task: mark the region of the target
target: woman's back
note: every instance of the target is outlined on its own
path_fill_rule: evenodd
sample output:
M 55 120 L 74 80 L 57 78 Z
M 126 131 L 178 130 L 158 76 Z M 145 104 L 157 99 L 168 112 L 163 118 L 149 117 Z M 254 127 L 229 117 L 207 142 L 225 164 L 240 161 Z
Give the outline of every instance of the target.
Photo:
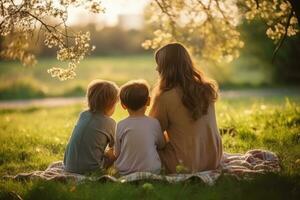
M 177 87 L 162 93 L 155 99 L 150 115 L 156 118 L 160 121 L 163 131 L 167 130 L 170 140 L 170 142 L 164 150 L 160 151 L 161 159 L 166 168 L 167 172 L 172 173 L 176 173 L 176 166 L 180 164 L 185 166 L 189 172 L 196 172 L 206 170 L 214 169 L 218 167 L 222 154 L 222 142 L 218 131 L 215 114 L 214 103 L 210 104 L 207 114 L 200 117 L 199 119 L 195 120 L 191 117 L 190 111 L 182 104 L 182 90 L 178 87 Z

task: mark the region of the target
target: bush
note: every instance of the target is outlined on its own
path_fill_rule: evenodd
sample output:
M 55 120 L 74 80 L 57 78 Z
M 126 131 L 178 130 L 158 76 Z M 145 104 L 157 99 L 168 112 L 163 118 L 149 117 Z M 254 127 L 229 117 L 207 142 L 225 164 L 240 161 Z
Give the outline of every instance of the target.
M 27 99 L 38 98 L 42 98 L 46 96 L 45 92 L 42 88 L 41 86 L 34 82 L 30 81 L 26 81 L 22 80 L 24 81 L 18 81 L 10 83 L 0 88 L 0 100 L 20 99 Z

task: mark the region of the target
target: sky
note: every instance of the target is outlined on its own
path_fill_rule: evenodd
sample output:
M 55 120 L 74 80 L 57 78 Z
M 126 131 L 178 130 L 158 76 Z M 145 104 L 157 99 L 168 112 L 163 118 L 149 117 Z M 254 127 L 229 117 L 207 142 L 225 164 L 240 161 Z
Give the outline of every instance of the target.
M 117 24 L 118 22 L 118 16 L 121 15 L 141 15 L 143 14 L 143 10 L 145 6 L 150 1 L 148 0 L 101 0 L 101 4 L 105 9 L 105 13 L 96 14 L 92 14 L 88 12 L 82 8 L 72 8 L 69 10 L 68 23 L 68 24 L 73 25 L 78 25 L 78 24 L 82 25 L 87 24 L 91 22 L 100 23 L 98 24 L 112 26 Z

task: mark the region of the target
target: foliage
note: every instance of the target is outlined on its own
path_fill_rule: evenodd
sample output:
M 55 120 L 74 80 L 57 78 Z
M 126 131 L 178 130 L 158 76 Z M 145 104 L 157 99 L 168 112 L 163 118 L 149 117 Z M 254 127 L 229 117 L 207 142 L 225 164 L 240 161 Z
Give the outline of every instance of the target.
M 61 80 L 64 80 L 74 78 L 75 74 L 74 70 L 79 62 L 94 48 L 89 44 L 90 40 L 90 36 L 89 32 L 72 32 L 66 24 L 68 17 L 68 11 L 69 7 L 85 7 L 91 12 L 96 13 L 103 12 L 103 9 L 96 0 L 89 1 L 81 0 L 63 0 L 57 1 L 51 0 L 47 1 L 41 0 L 24 0 L 20 1 L 8 0 L 0 0 L 0 36 L 5 37 L 4 46 L 0 52 L 1 57 L 9 59 L 19 60 L 25 65 L 33 65 L 36 61 L 34 54 L 30 53 L 28 50 L 32 44 L 32 39 L 36 37 L 38 41 L 40 33 L 45 36 L 44 43 L 48 48 L 57 48 L 57 59 L 61 61 L 68 61 L 68 67 L 65 69 L 57 67 L 53 67 L 48 71 L 53 77 L 57 77 Z
M 250 0 L 246 0 L 245 5 L 248 9 L 245 14 L 245 18 L 249 20 L 253 20 L 257 16 L 261 17 L 261 19 L 265 21 L 268 26 L 266 33 L 268 37 L 277 42 L 286 34 L 289 36 L 294 36 L 299 31 L 297 28 L 297 19 L 294 12 L 293 13 L 292 7 L 289 1 L 281 0 L 273 0 L 269 1 L 263 0 L 258 1 Z
M 167 43 L 174 41 L 179 41 L 186 45 L 196 55 L 208 60 L 219 61 L 231 61 L 239 56 L 239 50 L 244 46 L 244 42 L 240 39 L 240 33 L 238 30 L 238 26 L 241 20 L 245 19 L 250 20 L 260 17 L 268 26 L 266 32 L 267 36 L 280 46 L 283 39 L 287 36 L 293 36 L 298 32 L 296 15 L 291 5 L 288 0 L 240 0 L 236 1 L 228 0 L 176 0 L 172 1 L 168 0 L 153 0 L 147 11 L 148 22 L 154 24 L 155 29 L 153 40 L 147 40 L 142 44 L 146 49 L 151 48 L 155 49 Z
M 245 99 L 223 99 L 217 103 L 217 119 L 223 137 L 224 151 L 229 152 L 244 152 L 253 148 L 262 148 L 274 151 L 280 156 L 283 171 L 278 175 L 271 174 L 256 177 L 250 181 L 239 181 L 229 177 L 222 177 L 214 187 L 206 186 L 194 181 L 183 184 L 168 184 L 153 182 L 148 182 L 133 184 L 102 183 L 88 182 L 77 184 L 71 181 L 66 183 L 36 181 L 22 182 L 0 180 L 0 199 L 6 199 L 7 192 L 14 191 L 26 199 L 149 199 L 197 199 L 201 197 L 205 199 L 287 199 L 297 199 L 299 195 L 300 166 L 298 161 L 300 157 L 300 137 L 299 133 L 300 117 L 300 110 L 299 99 L 289 100 L 284 101 L 282 96 L 274 99 L 254 100 L 249 98 Z M 46 168 L 50 162 L 62 159 L 66 144 L 78 115 L 84 107 L 83 104 L 57 108 L 33 108 L 6 110 L 0 110 L 0 176 L 7 174 L 13 174 Z M 127 116 L 126 112 L 118 105 L 113 117 L 117 122 Z
M 295 5 L 300 7 L 299 1 L 295 0 L 195 0 L 152 0 L 149 7 L 145 10 L 148 20 L 154 27 L 153 39 L 145 41 L 142 45 L 145 48 L 157 48 L 164 44 L 174 41 L 178 41 L 184 43 L 195 55 L 200 56 L 208 61 L 225 61 L 229 62 L 240 56 L 240 50 L 244 45 L 239 32 L 238 27 L 241 21 L 245 19 L 250 21 L 254 19 L 261 18 L 268 26 L 266 33 L 277 45 L 275 54 L 281 46 L 286 36 L 293 36 L 297 34 L 298 30 L 298 22 L 300 14 Z M 25 65 L 35 64 L 35 54 L 29 52 L 33 45 L 32 42 L 34 38 L 39 39 L 41 34 L 45 45 L 50 48 L 57 48 L 57 59 L 68 63 L 66 68 L 54 67 L 47 71 L 54 77 L 58 77 L 61 81 L 75 77 L 75 68 L 82 59 L 94 49 L 90 44 L 90 36 L 89 32 L 73 31 L 67 26 L 68 12 L 70 7 L 85 7 L 93 13 L 103 12 L 103 9 L 98 1 L 94 0 L 89 1 L 85 0 L 62 0 L 58 1 L 52 0 L 45 1 L 39 0 L 1 0 L 0 3 L 0 39 L 4 40 L 0 56 L 9 59 L 18 59 Z M 117 41 L 122 41 L 119 37 Z
M 23 80 L 19 80 L 10 84 L 6 86 L 0 86 L 0 99 L 23 99 L 38 98 L 45 97 L 45 90 L 44 92 L 42 86 L 35 82 L 35 80 L 25 79 Z
M 231 61 L 239 56 L 239 50 L 244 46 L 244 42 L 241 40 L 238 28 L 240 21 L 244 19 L 252 20 L 258 17 L 265 21 L 268 26 L 266 33 L 277 45 L 276 52 L 282 44 L 285 37 L 294 35 L 298 32 L 297 25 L 298 25 L 295 10 L 290 3 L 297 4 L 294 0 L 239 0 L 235 1 L 231 0 L 157 0 L 153 0 L 150 5 L 146 10 L 146 15 L 150 23 L 155 27 L 154 36 L 153 40 L 147 40 L 141 45 L 145 48 L 157 48 L 164 44 L 174 41 L 178 41 L 183 43 L 189 47 L 196 55 L 210 61 Z M 103 12 L 103 9 L 98 1 L 72 0 L 49 1 L 33 0 L 27 1 L 1 0 L 0 9 L 1 30 L 0 35 L 5 38 L 0 56 L 5 58 L 21 60 L 22 64 L 29 65 L 35 63 L 35 56 L 29 50 L 32 45 L 32 38 L 37 37 L 42 33 L 45 46 L 50 48 L 57 47 L 57 59 L 61 61 L 68 61 L 68 68 L 53 67 L 47 71 L 54 77 L 58 77 L 61 81 L 75 77 L 75 69 L 78 64 L 95 47 L 90 45 L 90 36 L 89 32 L 73 32 L 66 24 L 68 17 L 68 11 L 69 7 L 79 6 L 86 7 L 93 13 Z
M 300 46 L 297 44 L 300 44 L 300 37 L 287 37 L 284 43 L 281 47 L 279 52 L 276 54 L 276 58 L 273 63 L 270 62 L 274 56 L 274 48 L 276 47 L 272 40 L 268 40 L 266 33 L 267 25 L 262 22 L 262 20 L 255 20 L 250 23 L 246 21 L 239 27 L 241 35 L 241 37 L 245 42 L 245 48 L 242 49 L 240 58 L 230 64 L 230 66 L 235 65 L 241 72 L 243 68 L 246 69 L 271 75 L 265 80 L 275 84 L 286 84 L 284 85 L 299 84 L 300 82 L 300 69 L 299 64 Z M 255 63 L 251 62 L 251 59 L 255 59 L 260 62 Z M 249 58 L 246 60 L 243 58 Z M 236 77 L 233 74 L 232 77 Z M 245 62 L 241 62 L 244 60 Z

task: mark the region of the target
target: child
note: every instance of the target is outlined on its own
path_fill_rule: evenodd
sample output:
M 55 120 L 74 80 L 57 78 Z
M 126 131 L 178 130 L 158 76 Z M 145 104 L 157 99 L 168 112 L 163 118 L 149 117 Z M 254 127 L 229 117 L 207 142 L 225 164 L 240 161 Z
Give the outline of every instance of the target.
M 118 87 L 113 82 L 98 80 L 94 80 L 88 85 L 87 95 L 88 105 L 89 109 L 81 113 L 75 127 L 74 128 L 65 152 L 64 159 L 65 170 L 69 172 L 78 173 L 84 173 L 103 168 L 105 164 L 105 157 L 104 152 L 108 144 L 111 148 L 114 144 L 114 138 L 113 140 L 116 122 L 110 117 L 114 112 L 116 103 L 118 99 Z
M 161 168 L 161 162 L 157 150 L 163 147 L 165 143 L 163 134 L 158 120 L 145 116 L 146 107 L 150 105 L 149 88 L 145 81 L 132 81 L 122 86 L 120 93 L 121 106 L 128 111 L 129 117 L 119 122 L 117 126 L 115 141 L 115 155 L 117 159 L 115 165 L 121 175 L 127 174 L 140 171 L 146 172 L 159 173 Z

